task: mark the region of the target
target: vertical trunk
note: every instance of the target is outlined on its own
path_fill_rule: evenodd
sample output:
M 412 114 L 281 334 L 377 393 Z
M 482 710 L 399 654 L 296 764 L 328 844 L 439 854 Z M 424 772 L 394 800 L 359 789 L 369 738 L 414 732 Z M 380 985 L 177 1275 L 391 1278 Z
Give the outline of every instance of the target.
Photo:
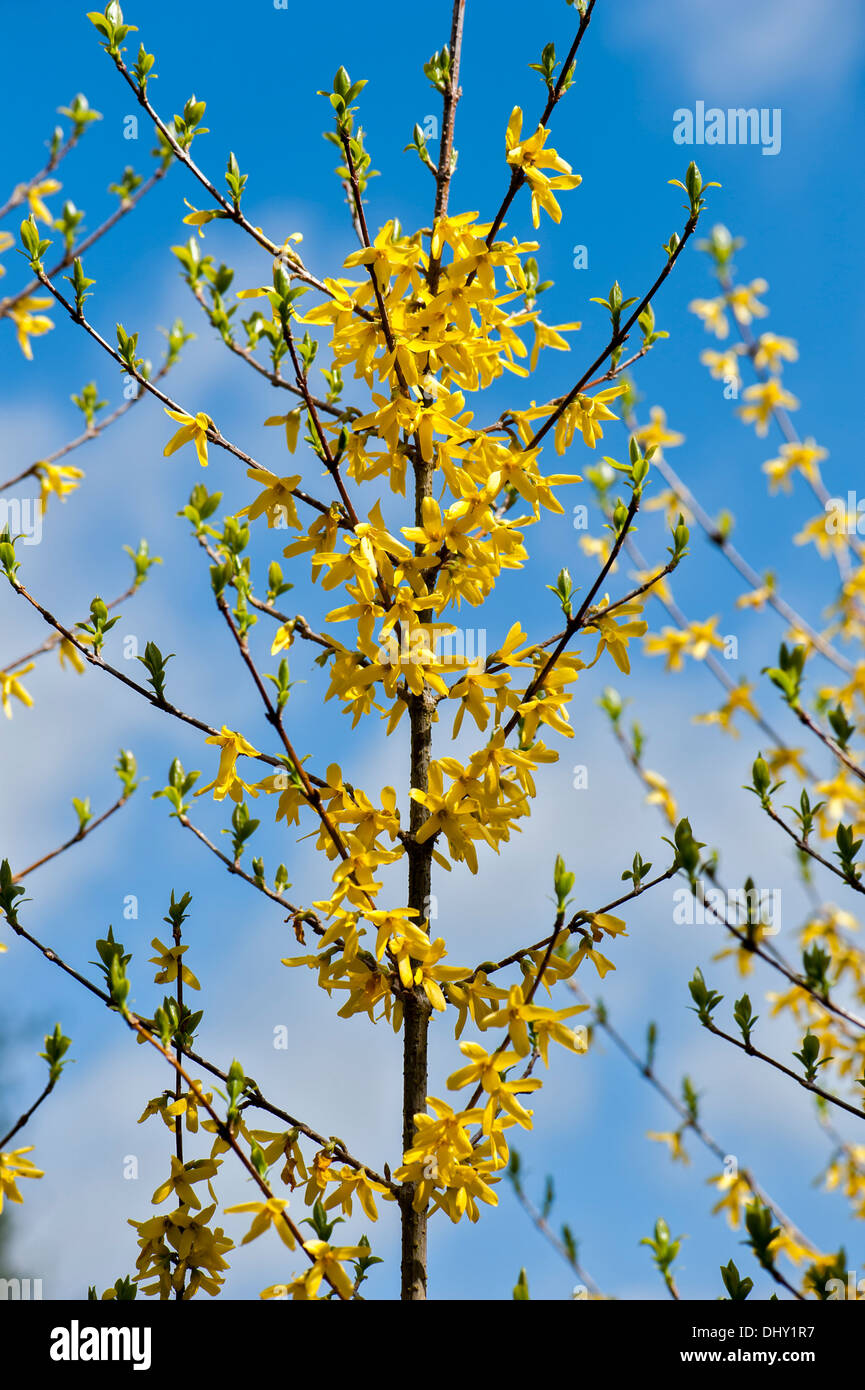
M 429 1011 L 420 1000 L 413 996 L 405 1002 L 404 1019 L 403 1145 L 405 1149 L 410 1147 L 414 1137 L 414 1113 L 425 1110 L 427 1086 L 427 1047 Z M 416 1212 L 412 1205 L 414 1184 L 404 1184 L 400 1197 L 402 1230 L 401 1253 L 401 1299 L 407 1301 L 425 1300 L 427 1295 L 427 1212 Z
M 403 1033 L 403 1151 L 411 1147 L 414 1139 L 414 1114 L 426 1109 L 428 1033 L 430 1006 L 423 990 L 416 989 L 405 999 Z M 414 1184 L 405 1184 L 400 1197 L 402 1227 L 401 1298 L 406 1301 L 425 1300 L 427 1281 L 427 1214 L 413 1210 Z M 432 739 L 432 722 L 429 691 L 425 688 L 421 695 L 410 697 L 411 759 L 410 787 L 427 791 Z M 408 882 L 408 905 L 416 911 L 419 923 L 428 916 L 430 905 L 432 848 L 430 844 L 411 845 L 409 849 Z M 421 500 L 432 493 L 432 465 L 418 458 L 415 470 L 415 509 L 417 524 L 422 524 Z M 410 810 L 410 831 L 415 834 L 427 816 L 424 808 L 412 799 Z M 420 614 L 421 621 L 428 621 L 430 615 Z

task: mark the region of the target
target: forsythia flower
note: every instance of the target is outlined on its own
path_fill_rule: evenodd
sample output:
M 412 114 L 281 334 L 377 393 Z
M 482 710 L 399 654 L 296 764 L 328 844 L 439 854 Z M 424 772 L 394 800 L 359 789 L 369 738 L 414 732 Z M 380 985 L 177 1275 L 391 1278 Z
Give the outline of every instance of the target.
M 645 650 L 647 655 L 666 655 L 665 669 L 676 671 L 683 669 L 683 655 L 690 655 L 696 660 L 703 660 L 712 647 L 723 650 L 724 645 L 723 641 L 714 630 L 718 618 L 714 618 L 701 622 L 692 622 L 683 630 L 665 626 L 660 634 L 649 634 L 645 640 Z
M 27 200 L 33 216 L 38 220 L 50 225 L 53 221 L 53 216 L 42 199 L 53 194 L 60 190 L 62 186 L 58 179 L 48 178 L 33 185 L 27 192 Z
M 191 1299 L 200 1288 L 210 1296 L 217 1296 L 224 1282 L 224 1272 L 229 1266 L 224 1256 L 234 1245 L 220 1226 L 211 1231 L 209 1223 L 216 1210 L 215 1204 L 193 1214 L 181 1207 L 166 1216 L 155 1216 L 144 1222 L 129 1221 L 137 1233 L 140 1252 L 136 1262 L 140 1291 L 146 1295 L 158 1294 L 161 1300 L 169 1299 L 182 1289 L 184 1299 Z M 154 1279 L 153 1283 L 144 1283 L 145 1279 Z
M 688 306 L 689 310 L 702 320 L 707 331 L 713 332 L 718 339 L 726 339 L 729 334 L 729 322 L 725 312 L 726 302 L 722 296 L 712 299 L 694 299 Z
M 333 1247 L 323 1240 L 310 1240 L 304 1242 L 304 1249 L 313 1256 L 314 1262 L 312 1268 L 303 1275 L 307 1298 L 314 1298 L 322 1281 L 326 1279 L 337 1291 L 343 1299 L 351 1299 L 353 1292 L 353 1282 L 342 1266 L 342 1262 L 358 1259 L 368 1253 L 368 1248 L 363 1246 L 349 1247 Z
M 645 800 L 647 804 L 659 805 L 671 826 L 675 827 L 678 822 L 678 814 L 676 802 L 669 789 L 667 781 L 659 774 L 650 770 L 645 770 L 642 775 L 644 783 L 651 789 Z
M 210 1179 L 216 1175 L 220 1161 L 211 1159 L 195 1160 L 185 1163 L 172 1154 L 170 1176 L 153 1194 L 152 1201 L 154 1205 L 159 1205 L 170 1195 L 174 1195 L 184 1207 L 199 1209 L 201 1205 L 192 1184 Z
M 581 176 L 573 174 L 571 166 L 553 149 L 543 149 L 550 132 L 541 124 L 531 137 L 521 142 L 523 114 L 519 107 L 514 107 L 506 131 L 506 148 L 507 162 L 515 168 L 521 170 L 531 191 L 533 227 L 539 227 L 541 207 L 558 223 L 561 219 L 561 208 L 553 195 L 553 191 L 573 189 L 581 183 Z M 557 171 L 553 178 L 544 172 L 544 168 Z
M 286 441 L 289 452 L 294 453 L 297 445 L 301 415 L 301 411 L 299 407 L 282 416 L 273 416 L 264 421 L 265 426 L 277 426 L 281 425 L 285 426 Z
M 368 1218 L 373 1221 L 379 1219 L 375 1201 L 375 1194 L 379 1194 L 389 1200 L 394 1200 L 393 1194 L 381 1184 L 373 1182 L 363 1168 L 357 1170 L 344 1166 L 334 1179 L 339 1185 L 324 1203 L 325 1211 L 340 1205 L 343 1215 L 351 1217 L 353 1209 L 353 1198 L 357 1198 L 362 1209 Z
M 718 710 L 695 716 L 693 722 L 708 725 L 717 724 L 720 728 L 738 738 L 738 731 L 732 721 L 736 712 L 744 712 L 756 720 L 759 716 L 759 712 L 752 699 L 755 686 L 743 679 L 729 691 L 728 697 Z
M 165 447 L 163 453 L 165 457 L 171 455 L 187 443 L 193 442 L 201 466 L 206 467 L 208 463 L 207 442 L 207 432 L 215 427 L 209 416 L 200 411 L 194 417 L 185 413 L 172 410 L 166 407 L 165 412 L 170 418 L 181 424 L 181 428 L 177 431 Z
M 35 297 L 25 296 L 7 311 L 15 325 L 18 341 L 25 358 L 32 360 L 33 354 L 29 338 L 43 335 L 54 328 L 54 322 L 47 316 L 32 312 L 47 307 L 52 303 L 51 297 Z
M 7 718 L 12 719 L 12 710 L 10 697 L 14 697 L 27 707 L 32 707 L 33 699 L 20 683 L 20 677 L 34 669 L 34 663 L 31 662 L 16 673 L 9 673 L 0 671 L 0 702 Z
M 63 638 L 58 646 L 58 653 L 61 667 L 65 667 L 68 662 L 78 674 L 83 673 L 85 666 L 85 662 L 75 646 L 68 639 Z
M 757 435 L 762 438 L 767 434 L 769 423 L 774 412 L 779 409 L 792 410 L 797 409 L 799 404 L 797 398 L 783 388 L 779 380 L 771 377 L 768 381 L 750 386 L 744 392 L 744 399 L 750 403 L 740 407 L 738 413 L 745 423 L 754 423 Z
M 239 515 L 248 515 L 251 521 L 266 513 L 269 528 L 279 525 L 289 525 L 300 531 L 301 527 L 297 514 L 293 492 L 301 480 L 301 475 L 281 478 L 261 467 L 255 467 L 248 470 L 247 476 L 255 481 L 265 485 L 265 489 L 252 504 L 242 509 Z
M 799 355 L 796 344 L 793 340 L 775 335 L 767 332 L 760 335 L 757 341 L 757 346 L 754 355 L 754 363 L 758 370 L 767 370 L 773 373 L 779 372 L 782 368 L 782 360 L 793 362 L 797 360 Z
M 243 798 L 244 790 L 254 797 L 258 795 L 256 789 L 243 782 L 236 774 L 236 763 L 239 756 L 257 757 L 258 752 L 243 736 L 230 730 L 224 724 L 220 734 L 207 738 L 204 742 L 221 747 L 220 761 L 216 779 L 198 792 L 197 796 L 214 789 L 214 800 L 223 800 L 227 794 L 238 804 Z
M 690 1158 L 683 1145 L 683 1129 L 667 1132 L 647 1132 L 647 1138 L 656 1142 L 666 1143 L 670 1150 L 670 1154 L 673 1161 L 680 1161 L 686 1165 L 690 1164 Z
M 44 508 L 50 494 L 57 495 L 61 500 L 65 500 L 66 495 L 77 488 L 79 482 L 85 475 L 81 469 L 67 465 L 54 465 L 43 461 L 34 466 L 40 481 L 41 493 L 41 501 Z
M 158 953 L 155 957 L 150 958 L 150 962 L 160 967 L 154 977 L 155 982 L 159 984 L 167 984 L 177 979 L 179 971 L 183 983 L 194 989 L 200 989 L 200 985 L 196 977 L 186 965 L 181 962 L 180 957 L 190 948 L 186 945 L 167 947 L 157 938 L 153 938 L 151 944 Z
M 713 378 L 734 384 L 738 387 L 741 383 L 741 372 L 739 362 L 739 355 L 742 347 L 738 344 L 722 351 L 706 349 L 700 354 L 700 361 L 708 367 Z
M 585 445 L 594 449 L 598 439 L 603 437 L 602 422 L 619 419 L 608 407 L 608 403 L 621 394 L 624 388 L 619 384 L 590 396 L 579 393 L 574 400 L 563 412 L 556 426 L 555 435 L 555 448 L 560 455 L 570 446 L 576 429 L 580 429 Z
M 645 450 L 651 447 L 659 448 L 680 446 L 684 441 L 685 436 L 667 428 L 666 412 L 660 406 L 653 406 L 650 410 L 650 423 L 638 428 L 635 432 L 635 436 Z
M 295 1238 L 283 1214 L 289 1205 L 287 1199 L 271 1198 L 266 1201 L 242 1203 L 224 1209 L 226 1214 L 243 1213 L 254 1213 L 254 1219 L 249 1230 L 243 1238 L 240 1244 L 246 1244 L 255 1239 L 273 1226 L 282 1241 L 292 1250 L 296 1248 Z
M 810 437 L 801 443 L 786 443 L 780 446 L 778 457 L 766 461 L 762 466 L 763 471 L 768 475 L 770 491 L 775 492 L 779 486 L 788 493 L 792 490 L 790 478 L 792 473 L 797 470 L 810 482 L 815 482 L 819 474 L 819 463 L 828 457 L 828 451 L 817 445 L 814 438 Z
M 4 1200 L 7 1196 L 11 1202 L 20 1204 L 23 1200 L 16 1184 L 19 1178 L 40 1178 L 44 1175 L 25 1155 L 33 1150 L 33 1145 L 8 1152 L 0 1152 L 0 1213 L 2 1213 Z
M 765 294 L 769 287 L 767 282 L 761 278 L 753 280 L 748 286 L 736 286 L 725 295 L 726 301 L 738 323 L 743 326 L 749 325 L 755 317 L 766 317 L 769 311 L 759 301 L 757 296 Z
M 585 624 L 585 631 L 599 633 L 598 649 L 593 664 L 599 659 L 604 650 L 608 650 L 618 668 L 625 674 L 630 674 L 630 664 L 627 647 L 632 637 L 643 637 L 649 625 L 645 620 L 637 619 L 636 615 L 642 613 L 643 605 L 637 601 L 632 601 L 625 604 L 620 604 L 613 612 L 593 618 Z

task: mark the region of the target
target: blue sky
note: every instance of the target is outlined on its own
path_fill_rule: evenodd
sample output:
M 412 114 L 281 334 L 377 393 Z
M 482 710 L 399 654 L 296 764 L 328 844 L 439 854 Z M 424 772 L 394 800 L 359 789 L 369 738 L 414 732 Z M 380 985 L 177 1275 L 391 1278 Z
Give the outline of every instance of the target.
M 604 313 L 588 301 L 618 278 L 627 294 L 640 294 L 658 273 L 662 244 L 684 220 L 679 190 L 667 186 L 696 153 L 705 177 L 719 180 L 704 225 L 721 220 L 749 243 L 737 260 L 744 279 L 767 278 L 772 329 L 797 337 L 801 354 L 786 383 L 802 399 L 801 428 L 831 450 L 825 480 L 834 493 L 856 486 L 858 327 L 864 305 L 857 255 L 864 201 L 858 169 L 865 14 L 841 0 L 817 8 L 800 0 L 704 6 L 599 0 L 573 88 L 556 113 L 552 142 L 584 177 L 558 227 L 542 222 L 541 271 L 556 282 L 543 312 L 549 322 L 583 321 L 571 354 L 547 355 L 543 391 L 565 390 L 606 341 Z M 189 957 L 204 986 L 203 1051 L 224 1066 L 235 1053 L 269 1095 L 378 1165 L 397 1158 L 398 1039 L 359 1020 L 343 1021 L 278 959 L 293 948 L 278 910 L 226 874 L 150 798 L 176 754 L 191 768 L 216 766 L 196 735 L 143 706 L 99 674 L 60 675 L 51 657 L 28 680 L 37 705 L 2 727 L 2 852 L 20 867 L 72 831 L 71 796 L 109 804 L 116 748 L 133 747 L 147 782 L 122 816 L 31 880 L 27 923 L 79 967 L 111 921 L 132 950 L 142 1009 L 155 999 L 145 962 L 172 889 L 193 891 Z M 379 176 L 370 186 L 370 222 L 429 223 L 433 180 L 404 147 L 415 123 L 440 110 L 421 65 L 448 37 L 450 5 L 378 3 L 372 16 L 334 0 L 323 25 L 314 7 L 215 2 L 184 31 L 175 5 L 157 2 L 126 10 L 157 59 L 156 106 L 171 115 L 193 91 L 209 105 L 197 157 L 217 181 L 231 148 L 249 177 L 246 214 L 278 238 L 300 230 L 309 267 L 333 274 L 354 245 L 319 97 L 339 63 L 368 80 L 360 116 Z M 2 1107 L 11 1114 L 41 1087 L 41 1035 L 61 1018 L 77 1062 L 26 1133 L 46 1174 L 11 1224 L 19 1272 L 44 1279 L 46 1297 L 76 1296 L 131 1270 L 136 1247 L 124 1217 L 143 1217 L 168 1161 L 168 1131 L 134 1122 L 165 1079 L 108 1015 L 16 941 L 0 965 L 13 1078 Z M 145 536 L 164 561 L 115 629 L 174 652 L 168 694 L 207 721 L 268 737 L 212 602 L 202 557 L 176 513 L 200 475 L 190 450 L 165 460 L 166 419 L 149 400 L 72 459 L 88 472 L 82 490 L 48 511 L 44 544 L 25 551 L 24 581 L 59 615 L 83 619 L 94 592 L 110 598 L 128 582 L 123 546 Z M 711 1161 L 692 1143 L 693 1167 L 676 1170 L 644 1131 L 670 1128 L 666 1107 L 606 1043 L 580 1059 L 556 1058 L 538 1104 L 535 1133 L 518 1141 L 532 1190 L 555 1173 L 558 1215 L 576 1230 L 586 1268 L 618 1297 L 660 1297 L 641 1238 L 662 1213 L 676 1233 L 687 1231 L 681 1285 L 692 1298 L 718 1295 L 717 1265 L 740 1255 L 736 1235 L 709 1217 Z M 653 1017 L 661 1029 L 659 1068 L 675 1089 L 685 1065 L 702 1093 L 706 1125 L 819 1244 L 857 1250 L 842 1200 L 810 1185 L 828 1151 L 805 1096 L 784 1091 L 696 1028 L 684 982 L 723 943 L 710 929 L 674 927 L 669 894 L 635 904 L 603 994 L 620 1029 L 637 1042 Z M 661 864 L 660 829 L 593 704 L 614 669 L 602 665 L 581 680 L 572 713 L 576 736 L 547 775 L 532 824 L 507 857 L 439 885 L 439 921 L 454 960 L 477 960 L 536 936 L 548 919 L 552 860 L 561 851 L 576 874 L 581 904 L 610 900 L 635 849 Z M 690 249 L 656 302 L 658 324 L 672 333 L 643 366 L 636 384 L 688 440 L 671 459 L 711 513 L 726 505 L 736 514 L 736 540 L 759 569 L 775 568 L 791 601 L 816 622 L 831 592 L 825 569 L 788 539 L 816 510 L 805 492 L 768 502 L 760 464 L 777 446 L 744 430 L 697 359 L 708 339 L 686 304 L 712 288 L 705 259 Z M 90 316 L 109 338 L 117 318 L 156 356 L 159 329 L 180 315 L 196 333 L 169 389 L 263 461 L 282 460 L 264 417 L 285 405 L 216 342 L 179 277 L 170 246 L 186 239 L 183 198 L 204 206 L 198 187 L 178 168 L 85 262 L 97 283 Z M 674 678 L 641 659 L 627 689 L 649 736 L 648 763 L 668 776 L 702 840 L 721 845 L 727 878 L 783 886 L 788 931 L 803 906 L 785 847 L 767 836 L 755 803 L 740 790 L 757 745 L 692 726 L 691 714 L 718 704 L 716 686 L 700 666 Z M 80 89 L 104 116 L 63 168 L 64 189 L 95 227 L 114 205 L 105 189 L 129 163 L 145 171 L 153 141 L 142 123 L 138 142 L 122 138 L 133 103 L 77 3 L 41 7 L 51 42 L 39 45 L 37 84 L 25 61 L 9 67 L 0 103 L 17 136 L 0 154 L 0 186 L 9 188 L 38 167 L 56 109 Z M 507 184 L 502 138 L 512 105 L 539 111 L 543 88 L 528 67 L 551 37 L 566 52 L 575 18 L 563 0 L 468 2 L 452 209 L 492 214 Z M 109 361 L 67 322 L 35 343 L 35 362 L 23 361 L 8 322 L 0 325 L 4 478 L 61 445 L 79 429 L 70 394 L 92 378 L 114 404 L 121 385 Z M 450 1297 L 507 1297 L 522 1264 L 536 1297 L 568 1297 L 571 1279 L 501 1187 L 501 1205 L 473 1230 L 434 1228 L 430 1292 Z M 295 647 L 292 734 L 321 770 L 334 758 L 369 792 L 406 782 L 404 745 L 350 727 L 320 696 L 319 673 Z M 485 617 L 493 646 L 518 611 L 530 633 L 556 621 L 543 587 L 565 563 L 583 586 L 595 576 L 567 516 L 547 519 L 531 536 L 534 559 L 522 577 L 508 576 Z M 739 637 L 738 675 L 757 675 L 782 635 L 775 619 L 736 611 L 737 582 L 698 535 L 675 593 L 692 618 L 723 614 L 718 630 Z M 696 103 L 782 109 L 782 151 L 772 159 L 753 146 L 687 150 L 673 144 L 673 111 Z M 278 1249 L 261 1241 L 237 1255 L 227 1292 L 242 1299 L 287 1274 Z M 267 866 L 286 860 L 298 901 L 322 894 L 310 846 L 261 830 Z M 236 267 L 235 288 L 264 282 L 269 264 L 242 236 L 217 225 L 205 247 Z M 9 592 L 0 596 L 0 662 L 38 644 L 44 632 Z M 225 458 L 213 458 L 206 480 L 232 511 L 249 501 L 245 476 Z M 398 1236 L 389 1218 L 369 1235 L 386 1260 L 370 1293 L 393 1295 Z M 32 52 L 32 16 L 2 0 L 9 52 Z M 326 610 L 301 566 L 288 603 L 314 621 Z M 433 1043 L 433 1094 L 455 1064 L 456 1045 L 440 1030 Z M 642 520 L 639 543 L 656 559 L 668 543 L 655 517 Z M 219 1178 L 227 1202 L 248 1194 L 228 1163 Z M 226 820 L 200 802 L 195 815 L 213 837 Z M 531 235 L 527 203 L 519 201 L 508 228 Z M 482 408 L 527 400 L 518 381 Z M 711 966 L 717 989 L 737 989 L 728 965 Z M 290 1025 L 290 1052 L 273 1051 L 273 1027 Z M 588 766 L 589 789 L 572 789 L 572 765 Z M 139 1180 L 121 1178 L 127 1155 L 139 1158 Z M 122 920 L 127 895 L 138 898 L 139 919 Z M 253 551 L 262 576 L 270 553 L 258 538 Z M 4 292 L 22 271 L 9 252 Z M 576 245 L 588 248 L 588 269 L 573 268 Z M 621 426 L 603 441 L 621 457 Z M 265 633 L 255 638 L 267 671 Z

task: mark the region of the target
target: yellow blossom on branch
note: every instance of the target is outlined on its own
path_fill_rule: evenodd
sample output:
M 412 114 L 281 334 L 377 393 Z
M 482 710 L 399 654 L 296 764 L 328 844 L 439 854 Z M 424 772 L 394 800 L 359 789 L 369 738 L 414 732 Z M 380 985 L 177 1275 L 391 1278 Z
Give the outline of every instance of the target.
M 241 802 L 245 791 L 254 797 L 258 795 L 256 789 L 243 781 L 236 775 L 236 763 L 239 756 L 258 757 L 258 751 L 240 734 L 230 730 L 223 724 L 221 733 L 207 738 L 204 742 L 218 746 L 221 750 L 219 767 L 215 780 L 198 791 L 197 796 L 213 789 L 215 800 L 223 800 L 227 794 L 236 802 Z
M 22 1178 L 37 1179 L 44 1175 L 42 1171 L 37 1169 L 31 1161 L 23 1156 L 33 1151 L 33 1145 L 8 1152 L 0 1152 L 0 1213 L 2 1213 L 4 1201 L 7 1197 L 11 1202 L 19 1204 L 23 1201 L 17 1186 L 17 1180 Z
M 571 166 L 553 149 L 544 149 L 549 132 L 543 125 L 539 125 L 533 135 L 525 140 L 521 140 L 523 117 L 522 108 L 514 107 L 509 120 L 506 135 L 506 156 L 508 164 L 522 172 L 531 191 L 533 225 L 537 228 L 540 222 L 540 209 L 546 211 L 556 223 L 561 220 L 561 209 L 552 192 L 576 188 L 582 181 L 581 175 L 573 175 Z M 555 171 L 552 178 L 545 170 Z
M 20 683 L 20 677 L 34 669 L 34 663 L 30 662 L 16 673 L 0 671 L 0 702 L 7 718 L 12 719 L 11 697 L 17 698 L 25 707 L 32 707 L 33 699 Z
M 18 341 L 25 358 L 32 360 L 33 354 L 29 339 L 45 334 L 54 328 L 54 324 L 50 317 L 33 312 L 47 307 L 52 303 L 51 297 L 38 297 L 24 296 L 8 309 L 8 315 L 15 325 Z
M 50 495 L 55 494 L 62 502 L 69 493 L 77 488 L 80 481 L 85 475 L 81 469 L 67 465 L 57 465 L 41 462 L 34 466 L 40 481 L 42 506 L 45 506 Z
M 208 463 L 207 440 L 209 431 L 214 429 L 213 423 L 209 416 L 200 411 L 194 417 L 182 412 L 172 410 L 166 407 L 165 413 L 182 426 L 172 437 L 164 449 L 163 456 L 169 456 L 188 443 L 193 442 L 201 466 L 206 467 Z
M 150 959 L 151 963 L 156 964 L 159 968 L 154 977 L 156 983 L 161 984 L 170 983 L 177 979 L 179 973 L 183 983 L 194 989 L 200 989 L 200 985 L 196 977 L 180 958 L 190 948 L 186 945 L 167 947 L 156 936 L 151 943 L 158 954 Z

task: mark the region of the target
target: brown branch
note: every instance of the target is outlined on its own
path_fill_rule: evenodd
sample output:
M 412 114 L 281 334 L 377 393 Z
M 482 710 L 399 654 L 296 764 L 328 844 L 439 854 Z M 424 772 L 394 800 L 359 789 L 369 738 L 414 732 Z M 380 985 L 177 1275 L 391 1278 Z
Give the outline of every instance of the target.
M 114 227 L 126 214 L 134 209 L 137 204 L 166 174 L 169 166 L 166 164 L 157 169 L 136 191 L 122 201 L 119 207 L 98 227 L 78 244 L 68 249 L 61 258 L 46 274 L 52 279 L 79 258 Z M 12 296 L 0 300 L 0 317 L 8 315 L 9 311 L 24 298 L 32 294 L 38 288 L 39 280 L 35 279 Z
M 547 434 L 568 407 L 610 355 L 625 342 L 631 329 L 651 302 L 668 276 L 697 227 L 699 213 L 692 213 L 685 225 L 682 236 L 672 253 L 668 257 L 664 267 L 654 282 L 625 323 L 611 338 L 605 349 L 595 360 L 534 435 L 525 447 L 527 452 L 533 450 Z
M 701 1144 L 720 1161 L 725 1163 L 730 1151 L 720 1145 L 691 1112 L 668 1088 L 657 1076 L 652 1066 L 640 1058 L 627 1041 L 610 1022 L 605 1008 L 595 1003 L 595 1021 L 606 1033 L 618 1049 L 644 1078 L 677 1114 L 683 1123 L 683 1129 L 692 1132 Z M 787 1215 L 773 1198 L 758 1184 L 749 1168 L 738 1165 L 737 1170 L 755 1196 L 772 1210 L 777 1220 L 802 1244 L 817 1255 L 818 1249 Z M 576 981 L 570 980 L 566 982 L 569 990 L 587 1004 L 592 1002 Z
M 565 629 L 553 652 L 521 697 L 520 706 L 526 704 L 543 685 L 546 678 L 575 634 L 583 625 L 593 600 L 613 566 L 625 540 L 639 506 L 640 499 L 636 490 L 632 496 L 625 519 L 608 556 L 598 576 L 576 614 L 569 619 Z M 520 716 L 517 708 L 504 728 L 504 737 L 508 736 L 516 726 Z
M 31 873 L 57 857 L 75 845 L 80 843 L 124 806 L 132 793 L 125 793 L 119 799 L 96 819 L 89 822 L 64 843 L 58 847 L 42 856 L 24 869 L 13 875 L 12 882 L 18 882 Z
M 30 191 L 52 173 L 77 144 L 87 126 L 83 126 L 78 129 L 74 129 L 68 138 L 54 150 L 45 166 L 36 174 L 24 183 L 17 185 L 5 203 L 0 208 L 0 220 L 26 200 Z
M 40 268 L 36 271 L 40 282 L 66 311 L 72 320 L 86 331 L 121 368 L 167 408 L 186 415 L 191 414 L 164 393 L 124 359 L 55 287 Z M 230 453 L 249 468 L 262 468 L 256 460 L 221 434 L 216 425 L 211 425 L 206 432 L 207 440 Z M 327 515 L 331 512 L 328 506 L 295 487 L 291 494 L 323 515 Z
M 799 1075 L 777 1060 L 732 1035 L 726 1033 L 710 1022 L 703 1025 L 712 1033 L 738 1048 L 750 1056 L 757 1058 L 795 1081 L 806 1090 L 850 1113 L 858 1118 L 865 1119 L 865 1114 L 861 1108 L 857 1108 Z
M 24 664 L 41 656 L 56 648 L 63 639 L 56 631 L 52 636 L 35 649 L 2 668 L 7 673 L 15 670 Z M 133 597 L 141 586 L 136 581 L 124 593 L 105 605 L 110 612 L 119 605 Z
M 846 674 L 853 674 L 853 664 L 840 654 L 794 609 L 753 568 L 707 514 L 688 487 L 659 451 L 651 461 L 681 502 L 693 515 L 711 542 L 755 591 L 766 589 L 766 601 L 791 626 L 802 631 L 817 651 Z
M 255 1108 L 263 1110 L 286 1122 L 290 1128 L 296 1128 L 321 1147 L 331 1147 L 338 1160 L 355 1169 L 365 1171 L 373 1181 L 395 1191 L 396 1185 L 369 1166 L 353 1156 L 337 1138 L 327 1139 L 302 1121 L 267 1100 L 256 1086 L 249 1088 L 248 1104 Z M 43 944 L 18 922 L 14 923 L 10 921 L 9 925 L 16 934 L 30 943 L 50 962 L 74 980 L 112 1010 L 116 1007 L 109 995 L 69 965 L 52 949 Z M 228 1081 L 228 1074 L 192 1050 L 187 1049 L 186 1054 L 190 1060 L 224 1082 Z
M 553 111 L 564 92 L 571 76 L 579 48 L 592 16 L 595 0 L 589 0 L 585 12 L 581 17 L 578 29 L 557 81 L 550 93 L 539 122 L 540 126 L 546 127 Z M 513 200 L 525 181 L 525 175 L 522 169 L 515 168 L 512 173 L 510 185 L 500 206 L 486 239 L 487 246 L 490 248 Z
M 0 1151 L 5 1151 L 7 1145 L 12 1139 L 27 1123 L 36 1110 L 54 1089 L 55 1081 L 49 1081 L 37 1099 L 19 1118 L 8 1133 L 0 1141 Z
M 81 434 L 45 458 L 34 462 L 17 475 L 0 484 L 0 492 L 4 491 L 36 473 L 40 464 L 53 464 L 74 450 L 96 438 L 144 397 L 144 391 L 140 390 L 137 395 L 124 402 L 102 420 L 98 420 Z M 175 362 L 166 360 L 154 377 L 154 382 L 160 381 L 171 369 Z

